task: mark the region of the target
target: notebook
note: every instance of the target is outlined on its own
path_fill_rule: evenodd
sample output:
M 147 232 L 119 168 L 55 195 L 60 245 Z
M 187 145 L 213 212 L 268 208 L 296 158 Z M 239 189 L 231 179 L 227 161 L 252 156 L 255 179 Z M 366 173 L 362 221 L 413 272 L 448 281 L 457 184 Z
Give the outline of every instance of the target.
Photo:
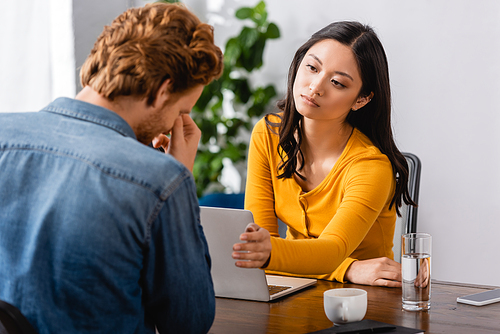
M 335 325 L 327 329 L 322 330 L 309 333 L 310 334 L 328 334 L 332 333 L 355 334 L 369 333 L 392 334 L 422 334 L 426 332 L 423 330 L 417 329 L 394 325 L 388 324 L 382 322 L 366 319 L 360 321 L 344 324 L 339 325 Z
M 232 248 L 235 243 L 241 243 L 239 238 L 249 223 L 253 222 L 253 214 L 247 210 L 208 207 L 201 206 L 201 222 L 208 245 L 212 263 L 211 273 L 214 285 L 215 295 L 219 297 L 260 301 L 267 301 L 274 300 L 317 283 L 317 279 L 311 279 L 270 275 L 266 275 L 263 270 L 256 268 L 240 268 L 235 265 L 236 260 L 232 259 Z

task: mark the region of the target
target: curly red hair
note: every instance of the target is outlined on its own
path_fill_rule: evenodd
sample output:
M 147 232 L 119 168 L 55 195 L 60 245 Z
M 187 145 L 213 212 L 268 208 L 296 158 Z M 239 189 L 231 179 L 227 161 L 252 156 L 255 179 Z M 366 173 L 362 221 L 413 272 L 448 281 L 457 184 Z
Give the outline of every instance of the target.
M 89 86 L 105 97 L 111 100 L 120 96 L 134 96 L 140 98 L 147 98 L 147 103 L 152 104 L 159 88 L 165 80 L 171 79 L 173 83 L 170 87 L 172 93 L 185 91 L 199 84 L 205 85 L 221 75 L 223 64 L 223 55 L 219 47 L 214 44 L 213 27 L 203 23 L 193 14 L 183 6 L 179 4 L 153 3 L 140 8 L 129 9 L 114 20 L 110 26 L 106 26 L 96 42 L 90 54 L 82 66 L 80 73 L 82 87 Z

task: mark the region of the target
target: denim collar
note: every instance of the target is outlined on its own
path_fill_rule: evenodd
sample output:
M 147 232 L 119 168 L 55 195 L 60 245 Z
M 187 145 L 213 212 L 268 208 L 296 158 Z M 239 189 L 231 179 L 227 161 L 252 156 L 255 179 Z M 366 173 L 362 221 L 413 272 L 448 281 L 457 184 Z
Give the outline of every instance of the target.
M 105 126 L 127 137 L 137 139 L 135 134 L 131 127 L 124 119 L 114 112 L 108 109 L 92 104 L 78 100 L 62 97 L 55 100 L 42 110 L 41 111 L 49 112 L 63 115 Z

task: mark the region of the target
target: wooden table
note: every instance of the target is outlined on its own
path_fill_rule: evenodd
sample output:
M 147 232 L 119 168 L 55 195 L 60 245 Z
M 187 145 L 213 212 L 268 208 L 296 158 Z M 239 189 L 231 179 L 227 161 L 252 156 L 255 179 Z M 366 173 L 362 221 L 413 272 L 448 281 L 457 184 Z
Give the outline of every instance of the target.
M 478 307 L 455 302 L 457 297 L 487 290 L 495 287 L 476 286 L 432 281 L 431 300 L 431 310 L 424 312 L 411 312 L 402 310 L 401 295 L 401 289 L 376 287 L 322 281 L 318 281 L 316 285 L 307 289 L 276 301 L 267 303 L 220 298 L 216 299 L 216 317 L 210 332 L 215 334 L 234 333 L 239 334 L 254 333 L 307 333 L 331 327 L 332 323 L 327 318 L 323 309 L 323 292 L 331 288 L 350 287 L 360 288 L 368 291 L 368 307 L 365 319 L 370 319 L 392 324 L 425 330 L 426 334 L 442 333 L 465 334 L 500 333 L 500 303 Z

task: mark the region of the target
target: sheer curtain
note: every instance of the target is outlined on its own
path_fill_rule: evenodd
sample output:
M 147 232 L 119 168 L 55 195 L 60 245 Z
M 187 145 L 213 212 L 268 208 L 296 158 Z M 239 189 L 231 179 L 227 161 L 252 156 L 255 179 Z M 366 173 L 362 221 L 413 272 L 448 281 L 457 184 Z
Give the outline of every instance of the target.
M 45 1 L 29 0 L 18 1 L 13 0 L 3 2 L 0 14 L 0 112 L 37 111 L 46 105 L 55 98 L 61 96 L 75 97 L 75 75 L 74 36 L 72 24 L 72 1 L 64 0 L 49 0 Z

